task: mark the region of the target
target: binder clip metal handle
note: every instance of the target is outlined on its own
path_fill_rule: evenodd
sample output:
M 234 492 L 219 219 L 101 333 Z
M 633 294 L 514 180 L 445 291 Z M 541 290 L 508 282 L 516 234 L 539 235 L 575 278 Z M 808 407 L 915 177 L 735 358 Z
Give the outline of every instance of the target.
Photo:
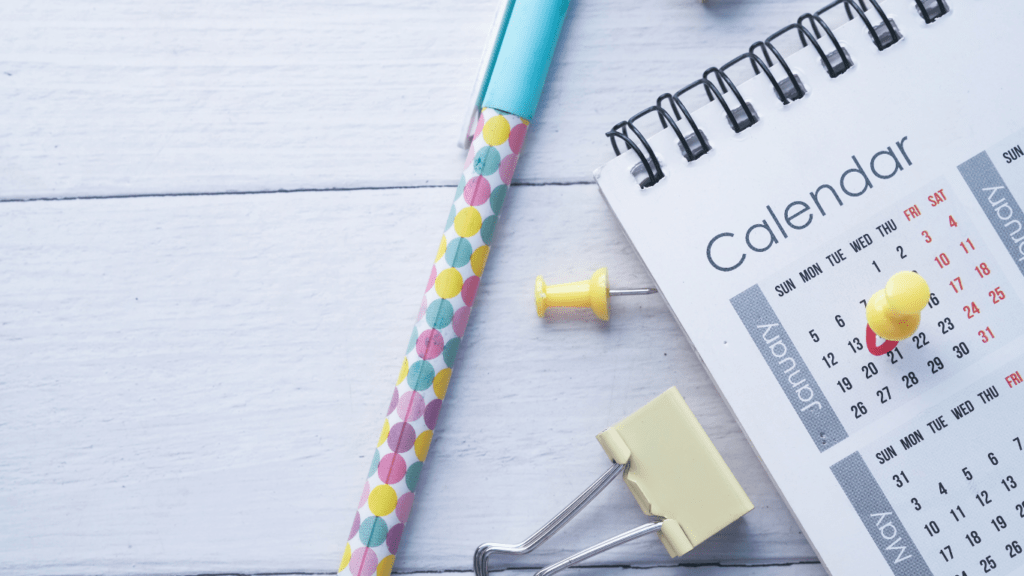
M 479 546 L 474 555 L 474 569 L 476 576 L 488 576 L 488 561 L 491 554 L 525 555 L 533 551 L 562 528 L 611 483 L 628 465 L 614 463 L 599 478 L 562 510 L 537 531 L 521 543 L 517 545 L 486 543 Z M 615 536 L 541 569 L 533 576 L 550 576 L 600 553 L 648 534 L 659 531 L 664 523 L 663 519 L 644 524 Z
M 488 576 L 488 559 L 491 554 L 523 555 L 533 551 L 572 519 L 621 473 L 643 512 L 655 520 L 608 539 L 539 570 L 534 576 L 549 576 L 609 549 L 651 533 L 656 533 L 671 557 L 681 556 L 751 510 L 753 505 L 677 390 L 672 387 L 632 415 L 598 435 L 597 439 L 613 463 L 595 482 L 537 531 L 519 545 L 481 544 L 473 555 L 475 576 Z
M 488 576 L 488 558 L 493 554 L 522 555 L 530 553 L 561 529 L 612 482 L 626 466 L 622 464 L 614 463 L 601 476 L 563 509 L 524 541 L 517 545 L 490 543 L 481 544 L 476 550 L 474 556 L 474 569 L 476 576 Z
M 564 569 L 575 565 L 595 555 L 648 534 L 657 532 L 662 529 L 664 521 L 653 521 L 620 534 L 548 566 L 535 573 L 535 576 L 550 576 Z

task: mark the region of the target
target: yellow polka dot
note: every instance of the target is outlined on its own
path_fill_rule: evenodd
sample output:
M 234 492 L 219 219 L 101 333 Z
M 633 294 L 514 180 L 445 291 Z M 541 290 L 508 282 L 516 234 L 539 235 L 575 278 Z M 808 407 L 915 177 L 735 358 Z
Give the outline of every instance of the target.
M 453 268 L 448 268 L 437 275 L 435 282 L 435 291 L 441 298 L 448 299 L 452 298 L 461 292 L 463 281 L 462 277 L 458 270 Z
M 390 576 L 393 566 L 395 559 L 395 555 L 389 555 L 380 561 L 377 567 L 376 572 L 376 576 Z
M 435 394 L 438 398 L 443 400 L 445 396 L 452 372 L 451 368 L 445 368 L 437 373 L 433 381 L 433 389 Z
M 390 485 L 379 485 L 371 491 L 368 501 L 370 511 L 376 516 L 383 517 L 388 515 L 395 510 L 397 502 L 397 493 Z
M 507 141 L 510 133 L 510 126 L 508 121 L 502 116 L 498 115 L 491 118 L 486 122 L 482 134 L 484 139 L 487 144 L 491 146 L 497 146 Z
M 390 427 L 389 422 L 385 420 L 378 442 L 377 447 L 381 446 L 386 440 L 388 436 L 390 431 Z
M 474 236 L 480 229 L 482 222 L 482 218 L 478 210 L 473 207 L 467 207 L 458 212 L 454 222 L 455 231 L 462 237 L 467 238 Z
M 339 569 L 339 572 L 345 569 L 349 562 L 351 557 L 351 544 L 346 544 Z
M 396 385 L 401 383 L 406 377 L 408 373 L 409 367 L 408 359 L 404 359 L 401 367 L 399 376 Z
M 471 264 L 473 272 L 476 276 L 480 276 L 484 269 L 489 253 L 489 247 L 485 245 L 476 249 L 471 256 Z
M 417 457 L 420 461 L 424 461 L 427 455 L 432 439 L 432 431 L 428 430 L 419 435 L 415 442 L 414 448 Z
M 446 238 L 442 235 L 440 246 L 435 258 L 435 262 L 439 261 L 444 255 L 447 249 L 447 243 Z

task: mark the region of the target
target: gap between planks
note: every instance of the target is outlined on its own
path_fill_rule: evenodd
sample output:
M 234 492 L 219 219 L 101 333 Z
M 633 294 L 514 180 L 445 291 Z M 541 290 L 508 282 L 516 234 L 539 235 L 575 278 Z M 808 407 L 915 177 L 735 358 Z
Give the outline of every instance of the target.
M 824 569 L 818 561 L 796 561 L 792 562 L 751 565 L 726 565 L 714 563 L 664 565 L 660 566 L 634 566 L 618 564 L 599 565 L 599 564 L 568 568 L 567 572 L 585 576 L 589 576 L 591 572 L 615 569 L 624 570 L 639 570 L 656 573 L 671 570 L 673 574 L 688 574 L 692 576 L 707 576 L 714 574 L 725 576 L 736 576 L 740 574 L 759 576 L 769 576 L 783 573 L 779 569 L 796 569 L 798 572 L 786 571 L 786 576 L 810 576 L 824 573 Z M 184 576 L 333 576 L 337 572 L 222 572 L 208 573 L 204 572 Z M 437 570 L 431 571 L 391 572 L 395 576 L 420 576 L 440 574 L 462 575 L 471 576 L 475 572 L 467 570 Z M 523 566 L 493 569 L 488 573 L 531 574 L 542 567 Z
M 454 185 L 438 185 L 400 186 L 360 187 L 349 187 L 300 189 L 288 189 L 257 191 L 180 192 L 136 194 L 97 195 L 58 197 L 0 198 L 0 203 L 51 202 L 81 200 L 108 200 L 134 198 L 191 197 L 200 196 L 263 195 L 278 194 L 364 191 L 404 190 L 415 189 L 443 189 L 450 188 Z M 523 187 L 572 186 L 596 184 L 592 181 L 569 181 L 565 182 L 519 183 L 514 184 L 515 188 Z

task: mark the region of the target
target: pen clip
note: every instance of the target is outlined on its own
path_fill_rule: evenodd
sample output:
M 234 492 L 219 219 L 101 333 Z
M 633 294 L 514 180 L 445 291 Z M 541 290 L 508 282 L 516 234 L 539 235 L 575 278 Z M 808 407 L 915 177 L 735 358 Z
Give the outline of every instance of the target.
M 502 0 L 500 4 L 491 28 L 479 70 L 473 87 L 471 107 L 462 124 L 458 144 L 459 148 L 467 149 L 473 139 L 476 123 L 480 113 L 482 103 L 509 19 L 511 15 L 515 0 Z

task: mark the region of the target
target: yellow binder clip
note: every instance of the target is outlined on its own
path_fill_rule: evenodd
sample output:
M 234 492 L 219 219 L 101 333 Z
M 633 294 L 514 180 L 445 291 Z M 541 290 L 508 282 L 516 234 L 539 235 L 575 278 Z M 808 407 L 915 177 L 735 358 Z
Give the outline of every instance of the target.
M 657 519 L 604 541 L 537 571 L 536 576 L 549 576 L 602 552 L 650 533 L 656 532 L 671 557 L 683 555 L 751 510 L 753 505 L 674 386 L 622 421 L 598 435 L 597 439 L 614 464 L 566 507 L 534 534 L 518 545 L 483 544 L 477 548 L 474 557 L 475 576 L 488 576 L 488 558 L 494 554 L 522 555 L 531 552 L 565 525 L 623 471 L 626 484 L 644 513 Z
M 608 286 L 607 267 L 597 269 L 589 280 L 547 286 L 541 276 L 537 277 L 535 285 L 535 298 L 538 316 L 544 318 L 549 307 L 559 307 L 590 308 L 599 319 L 609 321 L 608 296 L 615 296 L 652 294 L 657 292 L 656 288 L 610 290 Z

